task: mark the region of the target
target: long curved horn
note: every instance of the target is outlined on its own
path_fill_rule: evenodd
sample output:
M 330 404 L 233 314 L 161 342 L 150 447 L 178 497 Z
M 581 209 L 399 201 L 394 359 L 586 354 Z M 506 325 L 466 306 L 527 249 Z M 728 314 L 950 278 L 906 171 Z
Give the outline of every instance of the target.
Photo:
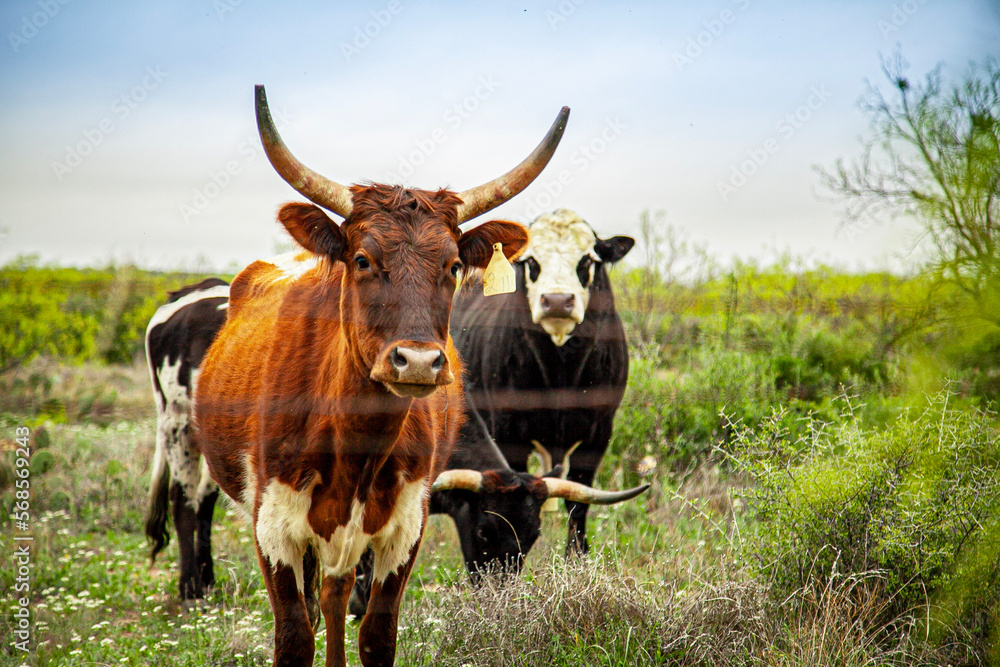
M 432 491 L 439 491 L 457 489 L 478 492 L 481 490 L 483 476 L 481 472 L 475 470 L 465 469 L 453 469 L 442 472 L 435 481 L 432 487 Z
M 500 177 L 480 186 L 461 192 L 459 196 L 463 202 L 458 208 L 458 223 L 468 221 L 508 201 L 528 186 L 539 174 L 549 162 L 564 132 L 570 111 L 569 107 L 564 106 L 542 141 L 529 156 L 516 167 Z
M 571 501 L 589 504 L 606 505 L 615 504 L 635 497 L 647 490 L 650 485 L 646 484 L 629 490 L 614 492 L 598 490 L 580 483 L 554 478 L 541 478 L 548 488 L 550 498 L 561 498 Z
M 285 146 L 274 124 L 268 107 L 264 85 L 255 85 L 255 101 L 257 124 L 264 151 L 272 165 L 280 176 L 301 194 L 314 203 L 327 209 L 336 214 L 345 218 L 349 216 L 352 209 L 352 196 L 348 188 L 313 171 L 297 160 Z

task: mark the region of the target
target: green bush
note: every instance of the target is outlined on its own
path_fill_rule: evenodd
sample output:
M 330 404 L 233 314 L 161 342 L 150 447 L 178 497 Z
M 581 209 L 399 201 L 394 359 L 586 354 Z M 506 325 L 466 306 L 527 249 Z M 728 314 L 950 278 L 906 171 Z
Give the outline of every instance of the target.
M 101 269 L 42 266 L 33 255 L 18 258 L 0 267 L 0 373 L 25 364 L 38 353 L 70 361 L 100 361 L 106 363 L 128 364 L 142 354 L 145 328 L 156 307 L 166 302 L 168 291 L 203 279 L 206 275 L 179 272 L 167 273 L 140 270 L 131 265 L 111 266 Z
M 800 327 L 794 334 L 794 338 L 785 350 L 774 350 L 771 363 L 775 374 L 777 388 L 786 390 L 788 394 L 802 401 L 819 402 L 826 396 L 834 395 L 841 391 L 841 387 L 851 387 L 856 390 L 883 386 L 888 374 L 888 360 L 876 350 L 872 340 L 867 338 L 855 327 L 848 327 L 837 334 L 821 322 Z
M 73 359 L 87 358 L 93 351 L 96 325 L 90 318 L 63 308 L 68 296 L 64 290 L 55 289 L 41 281 L 34 281 L 27 274 L 31 266 L 15 262 L 0 269 L 0 372 L 15 368 L 41 353 Z
M 608 452 L 610 466 L 619 465 L 627 472 L 634 472 L 639 460 L 650 455 L 661 461 L 683 466 L 704 458 L 716 445 L 729 438 L 730 428 L 722 414 L 733 415 L 744 423 L 755 424 L 770 413 L 772 405 L 779 400 L 770 366 L 766 358 L 760 355 L 705 346 L 697 349 L 693 355 L 690 372 L 683 374 L 659 367 L 654 361 L 640 358 L 632 360 L 626 394 L 616 416 L 614 431 Z
M 876 572 L 883 584 L 885 614 L 893 618 L 928 603 L 934 595 L 946 591 L 960 573 L 959 565 L 981 535 L 981 527 L 994 521 L 1000 501 L 1000 446 L 994 414 L 950 408 L 947 392 L 934 396 L 923 410 L 909 410 L 887 428 L 863 430 L 857 418 L 847 409 L 843 425 L 812 428 L 807 438 L 789 438 L 780 412 L 755 429 L 740 429 L 732 455 L 738 467 L 755 480 L 747 497 L 757 522 L 757 532 L 745 544 L 748 557 L 772 582 L 779 597 L 841 577 Z M 960 624 L 982 637 L 990 630 L 984 622 L 1000 598 L 996 562 L 973 584 L 980 595 L 961 606 Z

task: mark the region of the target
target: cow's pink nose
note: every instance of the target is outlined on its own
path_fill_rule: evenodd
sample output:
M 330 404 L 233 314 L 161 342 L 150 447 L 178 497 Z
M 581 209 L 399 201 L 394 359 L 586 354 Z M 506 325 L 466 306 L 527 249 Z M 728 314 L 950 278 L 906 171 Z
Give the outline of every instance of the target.
M 389 384 L 438 386 L 450 384 L 454 379 L 447 356 L 440 345 L 410 344 L 400 342 L 385 349 L 374 365 L 371 375 L 372 380 Z
M 416 384 L 436 384 L 437 376 L 447 362 L 447 358 L 442 350 L 429 349 L 431 350 L 413 349 L 402 346 L 395 346 L 392 351 L 390 358 L 393 366 L 399 374 L 400 382 L 405 382 L 404 377 L 414 378 L 410 382 Z M 419 378 L 426 380 L 421 382 L 415 381 Z

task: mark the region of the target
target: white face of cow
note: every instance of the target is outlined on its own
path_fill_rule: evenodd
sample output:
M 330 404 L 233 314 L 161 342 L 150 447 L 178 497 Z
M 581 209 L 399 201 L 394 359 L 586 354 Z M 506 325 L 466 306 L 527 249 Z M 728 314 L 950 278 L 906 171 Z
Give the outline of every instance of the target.
M 592 283 L 598 263 L 602 261 L 595 249 L 599 241 L 590 226 L 575 213 L 566 209 L 559 209 L 553 213 L 540 215 L 529 227 L 530 242 L 521 258 L 524 262 L 526 289 L 532 320 L 547 332 L 556 346 L 564 345 L 577 325 L 583 321 L 590 297 L 589 287 Z

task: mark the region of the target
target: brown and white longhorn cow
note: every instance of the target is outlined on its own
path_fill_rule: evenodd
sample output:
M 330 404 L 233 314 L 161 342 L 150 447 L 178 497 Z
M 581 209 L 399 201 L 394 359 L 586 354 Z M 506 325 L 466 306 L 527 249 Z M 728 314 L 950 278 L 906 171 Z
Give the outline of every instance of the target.
M 565 107 L 540 145 L 521 165 L 490 183 L 459 193 L 376 185 L 344 187 L 306 168 L 285 148 L 271 120 L 262 86 L 256 89 L 257 122 L 265 151 L 278 174 L 309 200 L 346 219 L 339 226 L 317 206 L 294 202 L 281 207 L 277 218 L 305 251 L 285 265 L 256 261 L 241 272 L 231 284 L 228 319 L 205 358 L 195 400 L 195 423 L 212 478 L 252 517 L 258 557 L 275 617 L 275 666 L 312 665 L 315 641 L 304 597 L 306 550 L 313 552 L 323 576 L 319 604 L 327 626 L 327 665 L 345 665 L 344 624 L 357 561 L 370 544 L 375 554 L 371 600 L 359 630 L 359 650 L 363 665 L 391 665 L 394 660 L 399 606 L 424 527 L 431 485 L 446 463 L 462 422 L 461 362 L 449 335 L 449 319 L 456 283 L 465 268 L 486 267 L 496 242 L 512 257 L 528 242 L 525 228 L 512 222 L 491 221 L 462 233 L 458 226 L 515 196 L 540 173 L 558 145 L 569 112 Z

